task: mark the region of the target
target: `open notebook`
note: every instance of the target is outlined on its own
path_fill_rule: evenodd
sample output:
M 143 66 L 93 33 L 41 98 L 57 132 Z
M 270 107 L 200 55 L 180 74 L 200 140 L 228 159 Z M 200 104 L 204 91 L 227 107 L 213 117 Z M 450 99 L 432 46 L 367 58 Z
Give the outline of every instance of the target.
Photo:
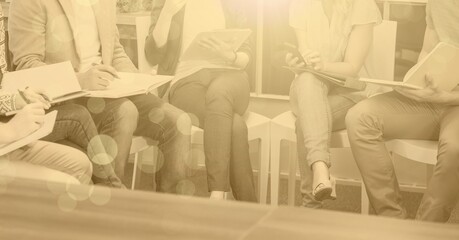
M 118 98 L 136 95 L 149 93 L 159 87 L 169 82 L 173 79 L 173 76 L 155 75 L 136 73 L 119 72 L 118 75 L 120 78 L 115 78 L 113 82 L 111 82 L 109 87 L 105 90 L 89 91 L 87 97 L 108 98 Z
M 44 123 L 40 128 L 31 134 L 25 137 L 10 143 L 6 144 L 0 144 L 0 156 L 4 155 L 10 152 L 27 145 L 48 135 L 53 131 L 54 126 L 57 114 L 57 111 L 53 111 L 45 115 Z
M 50 99 L 52 104 L 57 103 L 87 95 L 88 93 L 82 91 L 75 73 L 71 64 L 69 61 L 60 63 L 42 66 L 23 70 L 6 73 L 2 81 L 2 89 L 11 92 L 15 92 L 19 89 L 23 89 L 27 87 L 38 90 L 42 89 L 46 91 L 47 95 Z
M 427 74 L 432 75 L 437 82 L 439 90 L 450 91 L 459 84 L 459 48 L 441 41 L 431 52 L 408 71 L 402 82 L 396 81 L 391 81 L 375 79 L 363 78 L 359 79 L 363 82 L 372 83 L 386 86 L 395 87 L 397 86 L 412 89 L 424 89 L 426 86 L 425 78 Z

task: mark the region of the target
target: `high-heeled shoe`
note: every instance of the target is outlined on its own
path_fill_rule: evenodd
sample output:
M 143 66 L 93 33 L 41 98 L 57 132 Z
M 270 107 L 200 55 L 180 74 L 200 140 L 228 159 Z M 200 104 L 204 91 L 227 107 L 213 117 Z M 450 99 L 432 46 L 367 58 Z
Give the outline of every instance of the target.
M 327 181 L 323 181 L 318 183 L 317 185 L 313 186 L 313 193 L 312 191 L 313 196 L 316 201 L 333 200 L 337 199 L 336 198 L 336 182 L 334 178 L 330 177 Z

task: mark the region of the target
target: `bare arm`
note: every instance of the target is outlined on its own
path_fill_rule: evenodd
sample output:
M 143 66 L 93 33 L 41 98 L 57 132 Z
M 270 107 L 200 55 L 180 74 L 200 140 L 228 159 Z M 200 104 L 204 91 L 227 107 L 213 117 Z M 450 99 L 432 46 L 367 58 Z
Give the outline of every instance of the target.
M 459 105 L 459 87 L 454 88 L 452 91 L 448 92 L 439 90 L 436 85 L 436 81 L 441 81 L 441 79 L 435 79 L 431 76 L 426 76 L 426 80 L 427 88 L 420 90 L 408 90 L 400 88 L 395 90 L 405 96 L 420 102 L 428 102 L 452 106 Z M 434 29 L 430 28 L 428 24 L 425 33 L 423 47 L 419 56 L 418 60 L 422 59 L 430 52 L 431 52 L 439 41 L 438 36 Z
M 371 44 L 373 40 L 373 32 L 374 24 L 366 24 L 364 25 L 358 25 L 354 27 L 350 35 L 345 55 L 343 62 L 338 62 L 324 63 L 324 71 L 334 73 L 350 76 L 355 76 L 358 74 L 364 63 L 370 48 Z

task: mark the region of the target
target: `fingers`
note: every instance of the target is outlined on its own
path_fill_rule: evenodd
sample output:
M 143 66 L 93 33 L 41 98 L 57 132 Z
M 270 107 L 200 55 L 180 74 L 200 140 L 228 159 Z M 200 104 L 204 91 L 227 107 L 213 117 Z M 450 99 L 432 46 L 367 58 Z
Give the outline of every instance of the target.
M 429 73 L 427 73 L 425 77 L 425 79 L 426 87 L 430 88 L 436 91 L 438 90 L 438 85 L 433 76 Z
M 33 103 L 41 103 L 45 109 L 49 109 L 51 106 L 50 102 L 43 97 L 42 95 L 37 93 L 33 91 L 27 90 L 27 91 L 25 94 L 28 100 Z
M 286 59 L 285 59 L 288 66 L 293 67 L 303 67 L 305 64 L 303 62 L 299 62 L 299 61 L 298 57 L 293 57 L 293 54 L 289 53 L 286 54 Z
M 322 61 L 321 58 L 320 54 L 317 52 L 310 52 L 306 54 L 305 54 L 304 58 L 308 65 L 311 65 L 319 63 Z
M 108 79 L 106 80 L 113 80 L 113 76 L 114 77 L 120 78 L 119 77 L 117 71 L 112 66 L 102 65 L 99 65 L 95 66 L 95 69 L 99 70 L 101 72 L 107 73 L 111 75 L 112 77 L 111 79 L 106 78 Z

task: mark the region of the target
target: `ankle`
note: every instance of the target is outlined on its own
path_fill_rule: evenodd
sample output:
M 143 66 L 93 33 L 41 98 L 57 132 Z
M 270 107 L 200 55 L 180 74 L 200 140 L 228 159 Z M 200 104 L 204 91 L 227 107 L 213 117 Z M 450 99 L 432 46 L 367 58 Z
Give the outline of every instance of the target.
M 311 169 L 314 171 L 328 171 L 329 169 L 327 164 L 323 161 L 316 161 L 318 162 L 314 162 L 311 166 Z

